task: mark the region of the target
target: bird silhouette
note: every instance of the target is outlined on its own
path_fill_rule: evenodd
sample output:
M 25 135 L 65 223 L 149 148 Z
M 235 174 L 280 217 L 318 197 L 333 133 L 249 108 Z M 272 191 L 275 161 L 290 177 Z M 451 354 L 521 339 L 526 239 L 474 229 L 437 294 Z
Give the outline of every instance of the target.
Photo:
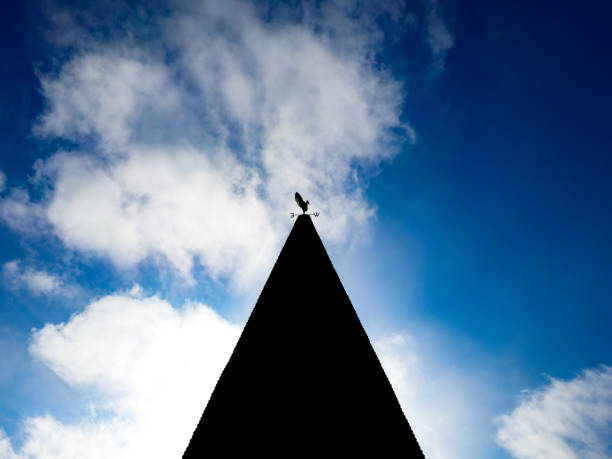
M 308 208 L 309 202 L 310 201 L 304 201 L 301 196 L 297 191 L 295 194 L 295 200 L 299 206 L 302 210 L 304 214 L 305 214 Z

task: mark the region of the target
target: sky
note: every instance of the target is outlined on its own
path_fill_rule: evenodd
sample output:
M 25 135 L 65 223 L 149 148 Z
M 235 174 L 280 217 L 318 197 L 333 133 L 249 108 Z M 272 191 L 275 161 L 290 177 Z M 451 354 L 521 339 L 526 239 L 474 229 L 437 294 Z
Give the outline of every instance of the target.
M 608 128 L 612 112 L 611 8 L 607 2 L 534 2 L 467 0 L 368 1 L 212 1 L 162 0 L 148 1 L 5 1 L 0 19 L 0 136 L 0 459 L 180 457 L 289 231 L 296 190 L 321 214 L 313 220 L 427 458 L 612 458 L 612 355 L 611 324 L 612 143 Z

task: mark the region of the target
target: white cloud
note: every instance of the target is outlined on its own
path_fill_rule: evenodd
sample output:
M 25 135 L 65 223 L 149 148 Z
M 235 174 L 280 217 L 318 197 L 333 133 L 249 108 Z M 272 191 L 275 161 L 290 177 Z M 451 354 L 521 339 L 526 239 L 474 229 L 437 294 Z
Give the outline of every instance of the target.
M 119 149 L 124 146 L 134 125 L 152 109 L 163 115 L 171 116 L 170 110 L 177 107 L 178 97 L 174 90 L 165 66 L 151 61 L 145 57 L 141 58 L 125 56 L 112 50 L 76 56 L 62 67 L 59 77 L 41 77 L 42 90 L 48 105 L 47 112 L 43 115 L 36 129 L 37 134 L 44 136 L 55 136 L 74 139 L 81 135 L 97 134 L 105 147 Z
M 12 188 L 8 196 L 0 199 L 0 219 L 12 229 L 28 235 L 40 235 L 45 234 L 48 228 L 44 208 L 41 203 L 32 202 L 27 191 L 19 188 Z
M 17 289 L 24 288 L 33 293 L 39 295 L 70 295 L 74 293 L 74 289 L 65 285 L 63 281 L 56 275 L 40 270 L 25 266 L 18 260 L 13 260 L 3 264 L 2 269 L 3 280 L 10 288 Z
M 249 175 L 249 170 L 228 156 L 212 157 L 194 149 L 142 149 L 134 147 L 129 155 L 106 165 L 94 158 L 68 154 L 57 155 L 47 163 L 47 169 L 55 178 L 54 194 L 46 210 L 55 232 L 68 246 L 108 257 L 120 267 L 132 267 L 149 255 L 163 255 L 178 272 L 189 278 L 195 255 L 211 276 L 230 275 L 241 284 L 261 275 L 260 270 L 274 260 L 270 253 L 280 242 L 270 222 L 270 209 L 257 195 L 257 178 Z
M 5 459 L 21 459 L 14 451 L 10 442 L 9 438 L 4 431 L 0 427 L 0 458 Z
M 64 423 L 49 415 L 29 418 L 24 422 L 22 434 L 24 441 L 18 457 L 54 459 L 91 458 L 129 458 L 140 457 L 161 458 L 180 457 L 238 337 L 240 328 L 227 322 L 207 306 L 197 303 L 188 303 L 179 309 L 174 309 L 166 302 L 156 297 L 138 297 L 138 288 L 130 294 L 116 294 L 104 297 L 92 303 L 81 313 L 74 315 L 67 323 L 49 324 L 34 333 L 30 351 L 70 385 L 90 392 L 92 399 L 89 416 L 74 423 Z M 13 452 L 5 436 L 0 436 L 0 453 L 10 457 Z
M 243 288 L 259 282 L 289 226 L 288 211 L 293 210 L 292 193 L 299 190 L 321 214 L 316 226 L 328 241 L 339 244 L 358 238 L 376 211 L 365 195 L 366 179 L 363 174 L 399 152 L 398 144 L 414 142 L 414 129 L 400 119 L 404 97 L 401 83 L 373 59 L 383 34 L 369 13 L 389 13 L 396 21 L 407 12 L 389 3 L 380 11 L 351 2 L 328 3 L 318 15 L 312 11 L 300 21 L 263 21 L 249 2 L 223 2 L 171 2 L 172 14 L 149 17 L 156 32 L 155 49 L 136 38 L 141 31 L 120 32 L 96 41 L 95 29 L 86 40 L 87 24 L 76 24 L 83 14 L 68 21 L 62 12 L 62 23 L 78 28 L 78 34 L 62 34 L 63 45 L 73 35 L 75 54 L 56 72 L 41 75 L 41 85 L 47 108 L 34 131 L 41 137 L 71 139 L 82 146 L 71 153 L 60 152 L 37 166 L 36 182 L 47 191 L 34 203 L 23 190 L 0 201 L 0 217 L 15 229 L 28 232 L 50 229 L 70 248 L 108 258 L 121 268 L 132 268 L 146 259 L 166 260 L 188 281 L 196 258 L 210 274 L 226 276 Z
M 0 192 L 2 192 L 5 190 L 6 186 L 6 178 L 5 174 L 1 171 L 0 172 Z
M 525 391 L 516 407 L 511 413 L 502 415 L 497 418 L 497 442 L 516 458 L 529 459 L 557 458 L 562 459 L 600 459 L 609 458 L 612 448 L 612 367 L 602 366 L 596 369 L 587 369 L 573 379 L 567 381 L 551 378 L 547 385 L 534 391 Z
M 449 353 L 442 350 L 432 351 L 429 345 L 423 345 L 423 342 L 403 333 L 388 336 L 378 340 L 374 344 L 376 351 L 405 414 L 426 457 L 430 459 L 449 459 L 486 457 L 490 456 L 487 434 L 490 420 L 486 407 L 489 402 L 490 389 L 485 381 L 477 381 L 478 370 L 471 374 L 468 370 L 440 361 L 440 356 Z

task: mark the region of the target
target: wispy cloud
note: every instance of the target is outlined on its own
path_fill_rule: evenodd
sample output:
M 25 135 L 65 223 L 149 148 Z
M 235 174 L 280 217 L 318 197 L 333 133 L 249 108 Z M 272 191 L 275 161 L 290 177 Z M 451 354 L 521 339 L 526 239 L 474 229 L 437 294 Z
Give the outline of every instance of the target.
M 446 56 L 448 52 L 454 45 L 454 38 L 443 18 L 442 11 L 442 7 L 438 0 L 427 0 L 426 3 L 428 12 L 426 18 L 427 38 L 433 57 L 431 65 L 434 74 L 443 71 L 445 68 Z
M 5 198 L 0 199 L 0 219 L 10 228 L 22 234 L 30 236 L 42 235 L 48 233 L 48 224 L 44 210 L 44 206 L 40 203 L 32 202 L 26 189 L 12 188 Z
M 383 33 L 375 19 L 384 13 L 399 25 L 410 13 L 392 1 L 378 7 L 368 2 L 327 2 L 319 7 L 300 5 L 297 16 L 275 8 L 232 0 L 227 2 L 169 2 L 170 14 L 151 11 L 145 24 L 121 23 L 108 30 L 82 12 L 71 15 L 65 10 L 49 16 L 74 31 L 52 34 L 58 44 L 73 50 L 58 70 L 40 76 L 46 108 L 34 131 L 42 139 L 66 138 L 80 146 L 37 163 L 36 181 L 43 190 L 42 198 L 32 202 L 26 190 L 14 190 L 0 202 L 0 217 L 17 231 L 48 229 L 72 249 L 110 259 L 119 267 L 132 268 L 151 256 L 164 259 L 190 282 L 194 260 L 200 261 L 211 276 L 226 276 L 242 288 L 259 281 L 288 226 L 287 211 L 292 209 L 291 195 L 298 190 L 323 213 L 318 228 L 330 242 L 345 242 L 365 231 L 376 207 L 364 196 L 368 174 L 416 139 L 414 129 L 402 119 L 404 97 L 402 86 L 375 58 Z M 446 46 L 438 45 L 436 55 L 442 55 Z M 240 223 L 248 221 L 249 232 Z
M 24 289 L 35 295 L 41 295 L 50 296 L 54 295 L 71 296 L 76 292 L 74 287 L 66 285 L 57 275 L 27 266 L 22 262 L 18 260 L 13 260 L 3 264 L 2 269 L 2 275 L 4 283 L 11 289 Z
M 497 442 L 516 458 L 531 459 L 557 458 L 562 459 L 602 459 L 610 457 L 612 449 L 612 367 L 602 366 L 595 369 L 587 369 L 573 379 L 567 381 L 551 378 L 548 384 L 541 388 L 523 393 L 517 406 L 512 412 L 497 417 Z

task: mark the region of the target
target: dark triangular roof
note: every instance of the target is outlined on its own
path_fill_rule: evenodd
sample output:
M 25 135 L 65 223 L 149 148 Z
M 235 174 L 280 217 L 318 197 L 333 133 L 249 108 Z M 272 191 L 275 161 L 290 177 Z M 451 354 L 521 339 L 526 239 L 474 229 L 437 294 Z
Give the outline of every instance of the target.
M 422 458 L 422 453 L 366 334 L 344 289 L 309 216 L 303 215 L 298 217 L 228 363 L 219 380 L 185 453 L 184 458 L 223 457 L 289 457 L 304 453 L 317 457 L 331 454 L 349 457 L 354 455 L 373 454 L 378 457 Z

